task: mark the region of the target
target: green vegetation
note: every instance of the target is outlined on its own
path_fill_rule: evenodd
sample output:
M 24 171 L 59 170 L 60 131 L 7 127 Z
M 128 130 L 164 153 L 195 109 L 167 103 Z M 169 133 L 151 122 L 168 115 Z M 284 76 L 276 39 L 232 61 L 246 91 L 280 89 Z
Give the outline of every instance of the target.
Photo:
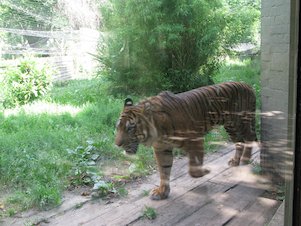
M 2 104 L 5 108 L 17 106 L 25 104 L 30 102 L 34 100 L 47 94 L 51 87 L 51 78 L 54 72 L 46 65 L 41 66 L 43 67 L 38 67 L 36 62 L 32 59 L 28 60 L 24 59 L 19 62 L 18 67 L 10 67 L 6 69 L 5 74 L 4 80 L 1 86 L 0 85 L 3 94 L 0 97 L 0 106 L 2 102 Z
M 33 207 L 38 207 L 42 209 L 49 208 L 60 203 L 62 191 L 71 185 L 87 184 L 91 186 L 99 181 L 103 174 L 102 169 L 98 167 L 98 162 L 108 161 L 128 161 L 121 151 L 114 146 L 114 134 L 115 124 L 124 100 L 114 99 L 101 91 L 99 80 L 88 80 L 84 81 L 72 81 L 54 86 L 51 93 L 43 100 L 39 100 L 14 109 L 6 109 L 0 115 L 0 181 L 1 203 L 5 201 L 5 209 L 13 208 L 17 211 Z M 135 174 L 144 167 L 143 172 L 147 172 L 147 168 L 154 163 L 152 151 L 142 148 L 135 159 L 131 159 L 133 165 L 137 165 Z M 3 192 L 10 190 L 9 194 Z M 124 190 L 119 192 L 125 194 Z M 128 170 L 128 175 L 132 174 Z
M 152 220 L 156 218 L 157 216 L 156 210 L 155 209 L 151 207 L 145 206 L 145 208 L 143 212 L 143 217 L 147 219 Z
M 254 162 L 250 163 L 252 164 L 252 173 L 253 173 L 257 175 L 263 174 L 262 173 L 262 167 L 261 167 L 259 162 Z
M 184 91 L 204 85 L 212 84 L 213 74 L 218 70 L 221 57 L 231 47 L 242 42 L 257 42 L 255 37 L 258 32 L 260 13 L 260 2 L 251 0 L 230 1 L 226 0 L 179 0 L 171 2 L 164 0 L 143 1 L 129 0 L 125 2 L 117 0 L 111 0 L 102 6 L 103 31 L 108 35 L 100 41 L 98 59 L 100 63 L 100 73 L 106 72 L 107 78 L 110 83 L 110 89 L 112 93 L 117 94 L 123 93 L 127 94 L 132 93 L 144 94 L 149 93 L 153 94 L 166 89 L 176 92 Z

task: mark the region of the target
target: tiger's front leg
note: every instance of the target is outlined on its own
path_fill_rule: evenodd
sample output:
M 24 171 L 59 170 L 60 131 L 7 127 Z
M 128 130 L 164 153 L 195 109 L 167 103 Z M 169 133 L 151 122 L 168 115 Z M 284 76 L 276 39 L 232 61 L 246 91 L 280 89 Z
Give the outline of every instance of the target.
M 157 164 L 160 175 L 160 185 L 159 187 L 152 190 L 150 198 L 154 200 L 159 200 L 166 199 L 168 196 L 170 192 L 170 185 L 169 185 L 171 169 L 173 162 L 173 158 L 172 149 L 168 149 L 162 150 L 155 149 L 154 151 Z

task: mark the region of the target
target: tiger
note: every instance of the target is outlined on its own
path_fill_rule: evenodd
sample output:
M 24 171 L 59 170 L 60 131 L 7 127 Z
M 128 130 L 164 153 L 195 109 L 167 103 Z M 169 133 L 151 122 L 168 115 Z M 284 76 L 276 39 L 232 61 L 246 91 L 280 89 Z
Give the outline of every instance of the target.
M 155 96 L 150 97 L 134 105 L 132 98 L 126 98 L 124 102 L 124 106 L 116 125 L 116 129 L 115 144 L 124 149 L 126 154 L 136 154 L 139 144 L 152 147 L 160 176 L 160 185 L 151 191 L 150 198 L 154 200 L 162 200 L 168 198 L 170 191 L 170 175 L 173 162 L 173 149 L 176 148 L 182 149 L 188 155 L 189 161 L 189 171 L 190 176 L 195 178 L 202 177 L 209 173 L 209 169 L 203 167 L 204 149 L 204 136 L 217 125 L 223 125 L 230 138 L 235 144 L 235 155 L 227 162 L 231 166 L 236 166 L 249 163 L 252 150 L 252 143 L 257 140 L 255 129 L 256 96 L 254 90 L 247 84 L 240 82 L 226 82 L 220 84 L 205 86 L 184 92 L 175 94 L 169 91 L 164 91 Z

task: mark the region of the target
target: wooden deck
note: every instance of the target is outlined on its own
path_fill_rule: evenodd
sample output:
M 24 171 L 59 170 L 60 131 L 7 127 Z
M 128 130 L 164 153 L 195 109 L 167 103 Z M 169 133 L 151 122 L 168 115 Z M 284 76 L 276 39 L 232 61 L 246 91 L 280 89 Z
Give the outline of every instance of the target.
M 228 167 L 227 162 L 233 154 L 233 145 L 222 151 L 206 157 L 204 165 L 212 171 L 204 177 L 195 179 L 190 177 L 187 172 L 188 167 L 186 158 L 178 159 L 174 164 L 172 171 L 171 191 L 170 196 L 167 200 L 159 201 L 153 201 L 143 195 L 143 191 L 151 190 L 159 180 L 159 176 L 155 174 L 140 182 L 129 185 L 129 193 L 126 198 L 118 199 L 108 202 L 100 200 L 91 200 L 83 197 L 78 199 L 73 206 L 67 207 L 63 205 L 59 209 L 41 213 L 33 213 L 18 217 L 8 219 L 1 223 L 5 225 L 24 225 L 24 223 L 35 223 L 39 225 L 83 225 L 87 226 L 116 225 L 186 225 L 192 225 L 205 226 L 212 225 L 216 226 L 223 225 L 231 226 L 250 225 L 263 226 L 268 224 L 281 203 L 273 199 L 267 198 L 266 193 L 267 186 L 264 180 L 251 172 L 251 165 L 241 166 L 233 168 Z M 157 216 L 153 221 L 142 217 L 144 211 L 146 207 L 150 207 L 154 209 Z M 258 157 L 259 152 L 256 150 L 253 155 L 254 160 Z

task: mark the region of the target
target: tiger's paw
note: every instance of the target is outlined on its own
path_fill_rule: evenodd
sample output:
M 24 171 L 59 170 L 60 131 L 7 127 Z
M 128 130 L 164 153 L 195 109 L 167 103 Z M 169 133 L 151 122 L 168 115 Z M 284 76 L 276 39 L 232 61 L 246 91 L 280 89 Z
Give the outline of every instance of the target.
M 232 167 L 238 166 L 239 165 L 239 161 L 238 161 L 233 158 L 232 158 L 228 161 L 228 165 Z
M 151 193 L 150 198 L 150 199 L 155 200 L 162 200 L 167 198 L 170 192 L 170 190 L 169 186 L 164 186 L 166 187 L 162 187 L 154 188 Z
M 202 177 L 211 172 L 210 171 L 210 170 L 205 168 L 195 167 L 190 167 L 189 172 L 190 176 L 195 178 Z

